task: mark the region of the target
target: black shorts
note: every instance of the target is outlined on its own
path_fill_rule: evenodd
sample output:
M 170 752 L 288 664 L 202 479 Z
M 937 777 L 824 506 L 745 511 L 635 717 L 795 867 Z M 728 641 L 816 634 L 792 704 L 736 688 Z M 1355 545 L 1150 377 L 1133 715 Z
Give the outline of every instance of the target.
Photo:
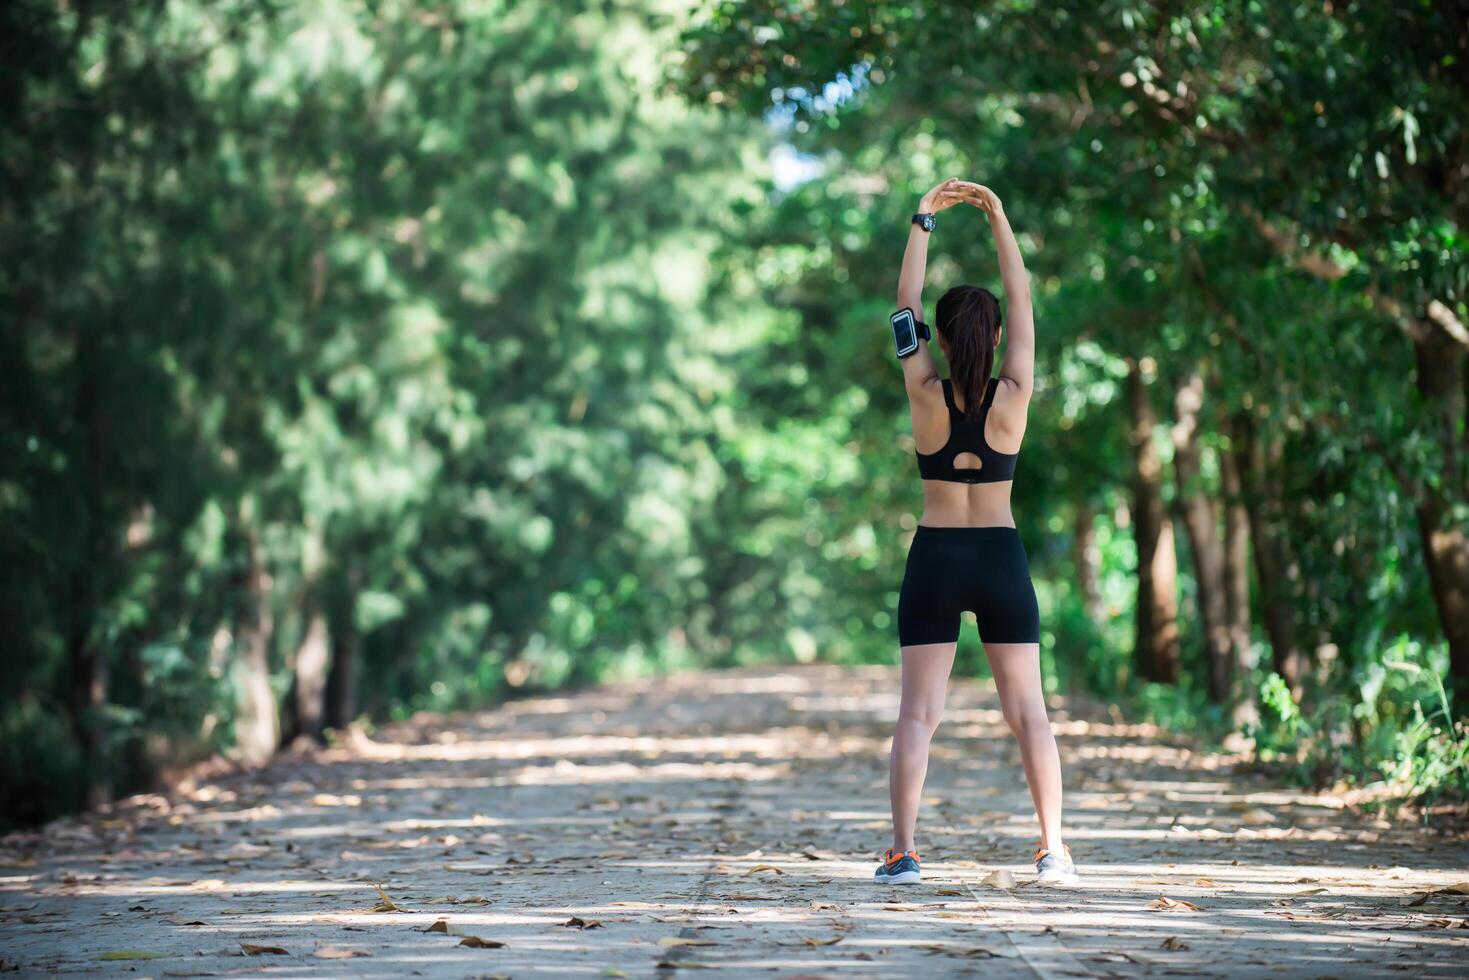
M 1022 541 L 1014 527 L 932 527 L 919 525 L 910 548 L 899 599 L 898 628 L 900 646 L 955 642 L 959 636 L 961 611 L 969 610 L 976 614 L 981 641 L 988 643 L 1039 643 L 1039 619 L 1037 602 Z

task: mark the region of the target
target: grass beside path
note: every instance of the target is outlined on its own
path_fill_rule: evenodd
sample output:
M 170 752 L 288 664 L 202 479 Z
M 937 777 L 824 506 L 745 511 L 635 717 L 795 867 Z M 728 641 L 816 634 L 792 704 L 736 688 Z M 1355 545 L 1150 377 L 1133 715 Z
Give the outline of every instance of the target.
M 1085 879 L 1078 888 L 1046 889 L 1032 884 L 1033 815 L 1015 750 L 987 685 L 957 680 L 933 750 L 919 837 L 926 880 L 918 886 L 877 888 L 869 879 L 887 839 L 886 747 L 897 708 L 895 669 L 810 667 L 683 675 L 519 702 L 465 717 L 416 719 L 339 747 L 199 785 L 173 798 L 139 797 L 107 813 L 8 837 L 0 854 L 0 961 L 25 975 L 463 977 L 598 976 L 659 977 L 694 970 L 765 976 L 1139 976 L 1169 973 L 1209 976 L 1462 976 L 1469 959 L 1469 843 L 1360 817 L 1331 800 L 1234 773 L 1227 758 L 1195 753 L 1152 729 L 1054 711 L 1067 770 L 1068 837 Z

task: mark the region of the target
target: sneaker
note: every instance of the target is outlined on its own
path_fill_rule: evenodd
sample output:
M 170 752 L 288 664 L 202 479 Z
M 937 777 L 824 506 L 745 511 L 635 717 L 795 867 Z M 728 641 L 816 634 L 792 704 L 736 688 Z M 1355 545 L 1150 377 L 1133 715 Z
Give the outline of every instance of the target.
M 874 875 L 874 882 L 882 884 L 908 884 L 920 882 L 920 857 L 914 849 L 901 854 L 889 848 L 884 855 L 883 864 L 879 866 Z
M 1062 853 L 1056 853 L 1044 848 L 1038 849 L 1034 857 L 1038 882 L 1044 884 L 1074 884 L 1080 880 L 1068 846 L 1062 844 Z

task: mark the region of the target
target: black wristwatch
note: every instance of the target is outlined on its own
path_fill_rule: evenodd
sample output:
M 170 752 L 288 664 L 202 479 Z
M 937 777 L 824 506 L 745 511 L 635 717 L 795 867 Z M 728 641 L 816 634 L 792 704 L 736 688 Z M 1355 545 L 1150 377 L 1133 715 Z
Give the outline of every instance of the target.
M 936 215 L 933 213 L 925 213 L 922 212 L 913 214 L 912 223 L 916 224 L 926 232 L 931 233 L 936 226 Z

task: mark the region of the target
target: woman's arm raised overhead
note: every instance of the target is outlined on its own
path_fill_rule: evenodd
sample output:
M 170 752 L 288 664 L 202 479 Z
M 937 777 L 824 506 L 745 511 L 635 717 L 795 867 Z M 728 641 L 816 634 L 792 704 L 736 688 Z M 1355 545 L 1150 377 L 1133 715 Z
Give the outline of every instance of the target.
M 925 323 L 921 298 L 926 271 L 927 250 L 930 233 L 915 223 L 910 226 L 908 241 L 903 258 L 898 285 L 897 309 L 911 309 L 916 320 Z M 915 394 L 940 393 L 940 379 L 927 341 L 920 339 L 917 351 L 902 360 L 905 384 L 911 399 Z M 963 182 L 951 177 L 928 191 L 919 202 L 918 213 L 934 214 L 967 200 L 959 185 Z
M 986 186 L 965 182 L 960 189 L 968 202 L 986 212 L 996 244 L 1006 304 L 1006 329 L 1005 353 L 1000 366 L 1000 376 L 1013 382 L 1027 400 L 1033 388 L 1035 347 L 1034 317 L 1029 279 L 1019 247 L 998 196 Z

